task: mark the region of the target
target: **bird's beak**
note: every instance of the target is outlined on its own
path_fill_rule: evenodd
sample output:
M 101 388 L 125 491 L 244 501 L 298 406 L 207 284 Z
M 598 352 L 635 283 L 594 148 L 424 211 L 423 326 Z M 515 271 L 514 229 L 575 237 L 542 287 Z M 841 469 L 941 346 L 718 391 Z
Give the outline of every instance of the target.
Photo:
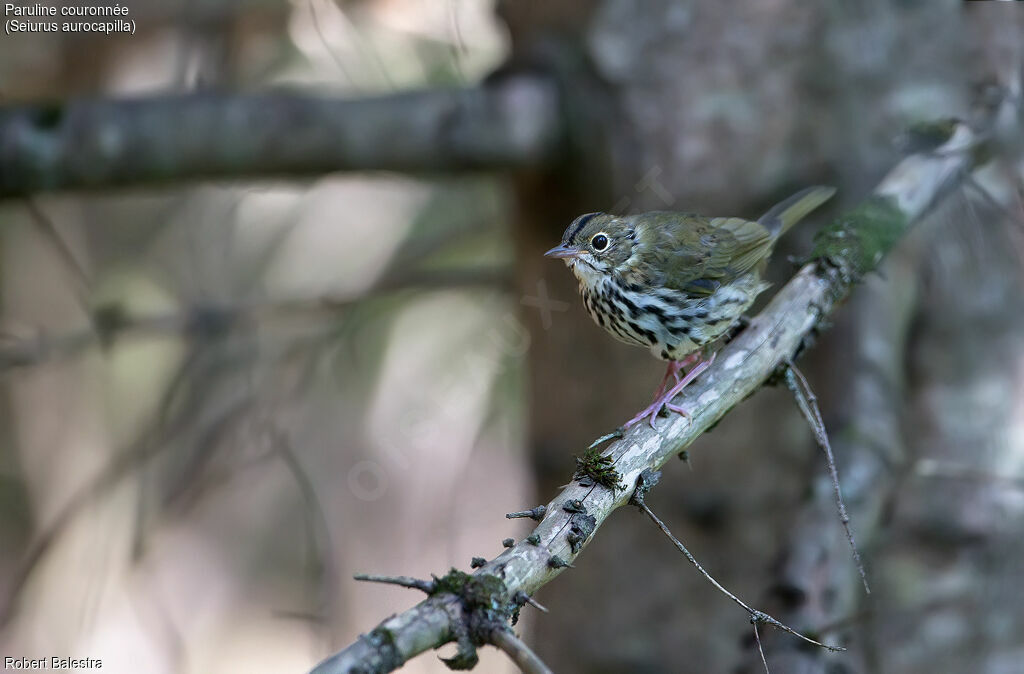
M 544 254 L 546 257 L 553 258 L 573 258 L 577 257 L 581 254 L 581 250 L 563 245 L 559 245 L 551 249 Z

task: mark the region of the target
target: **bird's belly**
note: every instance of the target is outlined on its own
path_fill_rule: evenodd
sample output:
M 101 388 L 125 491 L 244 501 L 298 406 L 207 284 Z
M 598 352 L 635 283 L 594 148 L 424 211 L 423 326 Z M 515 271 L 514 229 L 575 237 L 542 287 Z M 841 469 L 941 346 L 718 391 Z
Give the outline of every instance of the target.
M 652 288 L 637 290 L 606 280 L 594 286 L 580 285 L 586 309 L 596 323 L 618 340 L 631 345 L 647 347 L 655 357 L 665 360 L 679 360 L 721 337 L 749 306 L 765 285 L 755 278 L 749 288 L 744 284 L 723 287 L 706 297 L 695 298 L 679 291 L 663 288 Z
M 593 320 L 615 338 L 620 341 L 631 345 L 648 347 L 657 340 L 656 326 L 650 326 L 648 321 L 642 318 L 631 319 L 630 314 L 622 307 L 613 302 L 610 296 L 600 291 L 594 291 L 585 287 L 580 287 L 585 307 Z

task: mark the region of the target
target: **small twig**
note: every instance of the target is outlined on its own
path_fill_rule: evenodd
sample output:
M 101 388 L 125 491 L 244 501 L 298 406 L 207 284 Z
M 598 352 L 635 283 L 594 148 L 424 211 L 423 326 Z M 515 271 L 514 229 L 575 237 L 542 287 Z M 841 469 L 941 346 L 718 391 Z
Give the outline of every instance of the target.
M 620 427 L 596 439 L 588 448 L 589 451 L 608 441 L 620 439 L 624 436 L 624 429 Z
M 318 625 L 330 624 L 332 598 L 336 595 L 335 576 L 323 570 L 335 568 L 332 557 L 331 531 L 325 512 L 310 475 L 294 450 L 287 435 L 275 426 L 271 426 L 268 432 L 271 442 L 271 452 L 277 454 L 294 480 L 302 499 L 308 559 L 306 563 L 315 588 L 311 594 L 311 599 L 316 602 L 319 615 Z
M 537 602 L 533 597 L 527 596 L 525 602 L 540 611 L 544 613 L 549 613 L 549 609 Z
M 788 387 L 792 392 L 802 413 L 811 427 L 819 446 L 825 452 L 836 502 L 842 524 L 845 530 L 855 563 L 861 578 L 865 593 L 871 594 L 865 571 L 850 524 L 850 518 L 842 498 L 839 478 L 834 456 L 821 414 L 817 404 L 817 399 L 805 377 L 790 360 L 787 365 L 785 379 Z
M 318 37 L 321 44 L 334 63 L 341 75 L 350 83 L 354 83 L 355 81 L 345 64 L 344 60 L 340 58 L 336 52 L 329 43 L 323 31 L 318 12 L 316 8 L 316 3 L 312 0 L 308 0 L 308 6 L 312 25 Z
M 412 589 L 417 589 L 429 594 L 433 593 L 435 589 L 435 583 L 432 581 L 423 580 L 407 576 L 390 576 L 366 574 L 357 574 L 352 577 L 358 581 L 373 582 L 378 583 L 398 585 Z
M 74 278 L 77 286 L 76 291 L 77 299 L 82 307 L 87 311 L 89 310 L 89 295 L 91 284 L 89 276 L 55 225 L 53 221 L 38 205 L 33 199 L 25 199 L 25 205 L 36 227 L 44 238 L 46 238 L 71 274 Z
M 537 602 L 529 595 L 525 592 L 521 591 L 514 596 L 514 601 L 519 605 L 529 604 L 544 613 L 548 613 L 548 609 Z
M 752 617 L 751 622 L 753 629 L 756 644 L 758 648 L 760 655 L 766 674 L 770 674 L 770 671 L 759 635 L 758 626 L 758 620 Z
M 720 584 L 714 577 L 709 574 L 689 551 L 671 532 L 660 518 L 656 516 L 646 504 L 643 490 L 650 490 L 643 473 L 638 480 L 637 491 L 630 502 L 643 510 L 661 530 L 707 580 L 720 591 L 745 610 L 755 623 L 762 622 L 772 625 L 799 638 L 804 641 L 832 652 L 845 651 L 844 647 L 832 646 L 817 641 L 800 633 L 779 621 L 765 612 L 752 608 Z
M 499 628 L 493 630 L 490 637 L 490 642 L 496 647 L 505 652 L 524 674 L 553 674 L 552 670 L 519 638 L 509 630 Z
M 546 512 L 546 505 L 541 505 L 532 509 L 523 511 L 519 511 L 506 514 L 506 518 L 510 519 L 521 518 L 529 518 L 538 521 L 542 520 Z

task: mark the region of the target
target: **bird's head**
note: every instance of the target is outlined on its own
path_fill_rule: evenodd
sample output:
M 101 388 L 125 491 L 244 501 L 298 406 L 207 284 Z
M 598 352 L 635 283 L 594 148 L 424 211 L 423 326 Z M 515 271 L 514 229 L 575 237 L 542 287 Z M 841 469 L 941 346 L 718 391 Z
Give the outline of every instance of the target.
M 563 235 L 561 244 L 545 253 L 547 257 L 564 259 L 567 265 L 580 280 L 589 280 L 623 271 L 625 263 L 631 258 L 636 240 L 636 232 L 629 219 L 604 213 L 589 213 L 578 217 L 569 226 Z

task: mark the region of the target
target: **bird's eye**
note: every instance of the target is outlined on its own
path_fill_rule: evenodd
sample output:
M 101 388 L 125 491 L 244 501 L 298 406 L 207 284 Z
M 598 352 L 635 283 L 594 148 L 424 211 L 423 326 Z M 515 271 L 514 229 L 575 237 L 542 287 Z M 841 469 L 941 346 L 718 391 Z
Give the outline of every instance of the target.
M 592 238 L 591 244 L 595 251 L 601 251 L 607 248 L 609 241 L 607 236 L 603 233 L 599 233 Z

